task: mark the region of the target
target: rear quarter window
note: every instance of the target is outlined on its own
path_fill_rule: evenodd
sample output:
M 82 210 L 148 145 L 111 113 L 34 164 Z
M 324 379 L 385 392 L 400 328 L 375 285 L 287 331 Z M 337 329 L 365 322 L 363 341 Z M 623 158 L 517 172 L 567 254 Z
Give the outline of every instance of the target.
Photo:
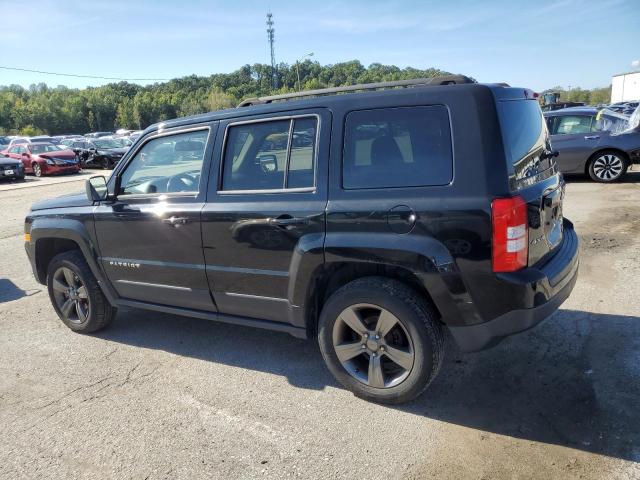
M 513 167 L 531 153 L 544 148 L 548 137 L 547 127 L 540 108 L 537 102 L 529 100 L 500 101 L 501 122 L 507 160 Z
M 449 116 L 447 108 L 441 105 L 430 106 L 403 107 L 355 111 L 348 114 L 345 123 L 345 135 L 343 151 L 343 189 L 356 189 L 447 185 L 453 180 L 453 160 Z

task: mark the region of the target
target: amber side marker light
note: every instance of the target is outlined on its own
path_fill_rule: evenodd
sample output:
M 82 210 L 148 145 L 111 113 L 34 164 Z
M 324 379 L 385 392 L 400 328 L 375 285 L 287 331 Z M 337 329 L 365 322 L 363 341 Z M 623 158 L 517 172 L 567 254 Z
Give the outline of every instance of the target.
M 30 242 L 31 238 L 30 233 L 25 233 L 24 236 L 24 241 L 26 242 Z

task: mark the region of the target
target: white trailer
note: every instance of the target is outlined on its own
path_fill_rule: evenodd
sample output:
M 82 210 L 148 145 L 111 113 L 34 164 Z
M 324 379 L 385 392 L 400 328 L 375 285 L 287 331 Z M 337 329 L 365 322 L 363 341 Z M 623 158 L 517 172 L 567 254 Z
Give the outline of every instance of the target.
M 616 75 L 612 77 L 611 103 L 640 100 L 640 71 L 636 72 L 633 72 Z

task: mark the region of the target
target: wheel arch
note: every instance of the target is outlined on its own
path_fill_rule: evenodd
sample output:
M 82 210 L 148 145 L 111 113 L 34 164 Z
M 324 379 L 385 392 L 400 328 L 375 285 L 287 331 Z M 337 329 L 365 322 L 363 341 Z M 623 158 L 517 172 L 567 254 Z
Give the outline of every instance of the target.
M 316 331 L 317 321 L 324 304 L 331 294 L 348 283 L 359 278 L 370 276 L 377 276 L 396 279 L 409 286 L 430 302 L 436 311 L 440 321 L 447 324 L 458 321 L 461 317 L 461 308 L 465 309 L 464 316 L 477 315 L 469 293 L 458 269 L 448 249 L 436 239 L 424 236 L 403 236 L 395 234 L 370 234 L 356 233 L 337 235 L 334 239 L 328 234 L 325 243 L 325 261 L 308 270 L 303 281 L 292 278 L 296 285 L 295 305 L 302 307 L 305 326 L 309 335 Z
M 40 283 L 45 284 L 50 262 L 55 256 L 63 252 L 76 250 L 80 251 L 107 298 L 113 304 L 116 297 L 97 262 L 98 254 L 97 248 L 83 222 L 73 219 L 64 219 L 43 218 L 34 219 L 30 229 L 30 242 L 33 254 L 34 273 Z

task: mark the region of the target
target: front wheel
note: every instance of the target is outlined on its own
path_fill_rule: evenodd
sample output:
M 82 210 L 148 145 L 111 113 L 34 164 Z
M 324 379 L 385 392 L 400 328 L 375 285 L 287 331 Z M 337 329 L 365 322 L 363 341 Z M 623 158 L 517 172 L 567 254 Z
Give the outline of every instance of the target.
M 351 282 L 334 293 L 324 305 L 319 321 L 318 336 L 321 352 L 330 371 L 341 384 L 358 396 L 370 401 L 393 404 L 409 401 L 421 394 L 436 376 L 444 357 L 444 337 L 433 308 L 418 292 L 396 280 L 379 277 L 367 277 Z
M 50 298 L 56 312 L 61 320 L 72 330 L 82 333 L 89 333 L 104 328 L 115 317 L 116 309 L 111 306 L 101 290 L 94 276 L 81 253 L 76 250 L 59 254 L 52 260 L 48 268 L 47 283 Z
M 42 170 L 41 166 L 37 163 L 32 164 L 32 168 L 33 172 L 36 177 L 41 177 L 42 175 Z
M 588 172 L 592 180 L 603 183 L 611 183 L 619 180 L 625 175 L 628 168 L 628 163 L 624 157 L 618 152 L 609 150 L 596 153 L 590 160 Z

